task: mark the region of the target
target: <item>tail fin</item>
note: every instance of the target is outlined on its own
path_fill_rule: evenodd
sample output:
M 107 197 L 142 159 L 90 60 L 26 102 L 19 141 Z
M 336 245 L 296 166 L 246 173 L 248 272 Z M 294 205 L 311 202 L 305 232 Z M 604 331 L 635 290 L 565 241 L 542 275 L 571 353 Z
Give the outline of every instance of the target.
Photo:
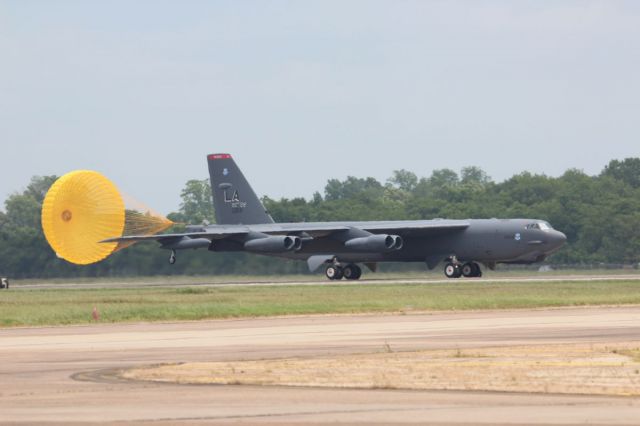
M 227 154 L 212 154 L 207 156 L 215 214 L 217 224 L 261 224 L 274 222 L 260 201 L 231 156 Z

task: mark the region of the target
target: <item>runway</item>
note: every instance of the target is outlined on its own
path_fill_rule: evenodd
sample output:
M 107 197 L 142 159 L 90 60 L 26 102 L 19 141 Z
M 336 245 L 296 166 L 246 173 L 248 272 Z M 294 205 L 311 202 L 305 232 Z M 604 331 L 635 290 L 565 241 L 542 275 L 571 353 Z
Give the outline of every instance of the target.
M 321 316 L 169 323 L 0 329 L 0 422 L 20 423 L 75 422 L 85 423 L 143 421 L 196 424 L 205 422 L 291 424 L 305 423 L 462 424 L 637 424 L 640 417 L 640 398 L 453 391 L 410 391 L 381 389 L 369 390 L 246 386 L 184 385 L 122 381 L 114 375 L 116 370 L 150 364 L 199 361 L 275 359 L 286 357 L 314 357 L 380 351 L 388 344 L 394 351 L 500 346 L 637 341 L 640 347 L 640 306 L 396 315 Z
M 69 282 L 26 283 L 18 282 L 12 284 L 11 290 L 30 290 L 77 289 L 120 288 L 155 287 L 161 288 L 170 287 L 195 286 L 210 287 L 247 286 L 293 286 L 324 285 L 335 284 L 346 285 L 421 284 L 434 284 L 471 282 L 502 283 L 555 282 L 583 282 L 606 281 L 640 281 L 640 274 L 636 273 L 583 275 L 577 274 L 549 275 L 542 273 L 533 273 L 525 276 L 511 275 L 502 273 L 482 278 L 471 278 L 450 279 L 432 274 L 426 275 L 422 278 L 392 278 L 370 274 L 357 281 L 330 281 L 323 277 L 311 277 L 307 280 L 298 280 L 285 277 L 275 277 L 271 279 L 264 277 L 247 279 L 203 278 L 193 277 L 192 280 L 184 281 L 184 277 L 178 277 L 174 280 L 170 277 L 163 277 L 161 281 L 111 281 L 83 282 L 76 280 Z

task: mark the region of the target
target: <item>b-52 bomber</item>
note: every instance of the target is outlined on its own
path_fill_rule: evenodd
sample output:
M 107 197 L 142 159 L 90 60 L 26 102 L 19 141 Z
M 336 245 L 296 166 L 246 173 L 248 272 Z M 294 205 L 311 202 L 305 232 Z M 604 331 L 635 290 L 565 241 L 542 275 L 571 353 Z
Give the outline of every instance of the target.
M 216 221 L 215 225 L 187 226 L 185 233 L 162 234 L 113 238 L 103 241 L 125 243 L 141 241 L 157 241 L 161 247 L 172 251 L 168 262 L 175 263 L 177 250 L 204 248 L 214 252 L 243 251 L 265 255 L 306 261 L 311 273 L 324 266 L 326 277 L 332 280 L 358 280 L 362 275 L 361 263 L 374 272 L 379 262 L 425 262 L 429 270 L 444 262 L 444 274 L 449 278 L 482 276 L 481 263 L 492 270 L 498 264 L 529 264 L 543 261 L 547 256 L 560 248 L 566 242 L 566 236 L 544 220 L 528 219 L 409 220 L 397 221 L 275 223 L 260 201 L 231 156 L 227 154 L 212 154 L 207 156 Z

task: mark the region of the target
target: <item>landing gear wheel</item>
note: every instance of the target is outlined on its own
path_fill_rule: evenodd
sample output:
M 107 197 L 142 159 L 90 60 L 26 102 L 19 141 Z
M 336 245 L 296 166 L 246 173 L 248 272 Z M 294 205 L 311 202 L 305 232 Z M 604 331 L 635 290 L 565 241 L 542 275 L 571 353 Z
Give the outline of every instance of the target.
M 169 262 L 171 265 L 175 264 L 177 259 L 176 258 L 176 254 L 174 250 L 172 250 L 169 258 Z
M 461 272 L 464 277 L 481 277 L 482 273 L 480 267 L 477 263 L 473 262 L 469 262 L 464 264 L 461 268 Z
M 326 267 L 325 274 L 329 280 L 338 280 L 342 279 L 344 275 L 343 270 L 341 267 L 333 265 Z
M 473 277 L 477 277 L 478 278 L 482 277 L 482 271 L 480 267 L 477 263 L 473 262 L 472 264 L 474 268 L 474 273 Z
M 446 277 L 449 278 L 459 278 L 461 275 L 461 271 L 459 265 L 450 262 L 445 265 L 444 272 Z
M 350 280 L 357 280 L 361 277 L 362 271 L 360 267 L 354 264 L 347 264 L 343 269 L 343 274 L 345 279 Z
M 476 275 L 474 275 L 475 269 L 472 263 L 464 263 L 461 268 L 461 272 L 464 277 L 472 277 Z

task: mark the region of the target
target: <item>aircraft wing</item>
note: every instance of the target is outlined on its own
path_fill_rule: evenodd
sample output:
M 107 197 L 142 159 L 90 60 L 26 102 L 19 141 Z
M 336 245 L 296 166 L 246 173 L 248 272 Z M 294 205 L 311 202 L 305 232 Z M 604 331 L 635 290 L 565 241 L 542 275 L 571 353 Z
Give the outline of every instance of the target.
M 223 239 L 228 237 L 245 235 L 249 233 L 249 229 L 243 226 L 238 226 L 226 227 L 223 226 L 212 229 L 208 229 L 205 231 L 192 232 L 168 234 L 142 235 L 136 235 L 111 238 L 99 241 L 103 243 L 116 242 L 120 243 L 127 242 L 152 241 L 158 241 L 160 242 L 180 239 L 184 237 L 194 239 L 199 238 L 203 238 L 211 240 Z
M 416 221 L 416 223 L 407 224 L 399 223 L 373 223 L 362 228 L 363 229 L 372 233 L 386 233 L 397 234 L 403 236 L 426 236 L 432 234 L 440 233 L 448 231 L 462 230 L 468 228 L 470 224 L 466 221 L 444 221 L 436 220 L 434 221 Z
M 269 234 L 305 233 L 316 238 L 321 238 L 342 231 L 346 231 L 352 229 L 360 229 L 375 234 L 389 233 L 406 237 L 435 235 L 447 232 L 466 229 L 469 225 L 469 221 L 457 220 L 432 220 L 428 221 L 422 220 L 420 221 L 384 221 L 376 222 L 310 223 L 282 224 L 266 225 L 260 226 L 256 230 Z
M 119 242 L 157 241 L 161 243 L 165 241 L 181 239 L 186 237 L 191 239 L 202 238 L 210 240 L 219 240 L 239 236 L 243 236 L 253 232 L 275 235 L 297 234 L 304 233 L 315 238 L 323 238 L 335 233 L 352 229 L 361 229 L 375 234 L 386 233 L 399 235 L 403 237 L 424 236 L 439 234 L 451 231 L 462 230 L 469 226 L 469 222 L 460 220 L 433 220 L 429 221 L 392 221 L 370 222 L 351 222 L 337 223 L 333 222 L 321 223 L 303 223 L 251 225 L 247 226 L 243 225 L 215 225 L 196 232 L 192 232 L 169 234 L 160 234 L 144 236 L 125 236 L 107 239 L 100 242 Z

